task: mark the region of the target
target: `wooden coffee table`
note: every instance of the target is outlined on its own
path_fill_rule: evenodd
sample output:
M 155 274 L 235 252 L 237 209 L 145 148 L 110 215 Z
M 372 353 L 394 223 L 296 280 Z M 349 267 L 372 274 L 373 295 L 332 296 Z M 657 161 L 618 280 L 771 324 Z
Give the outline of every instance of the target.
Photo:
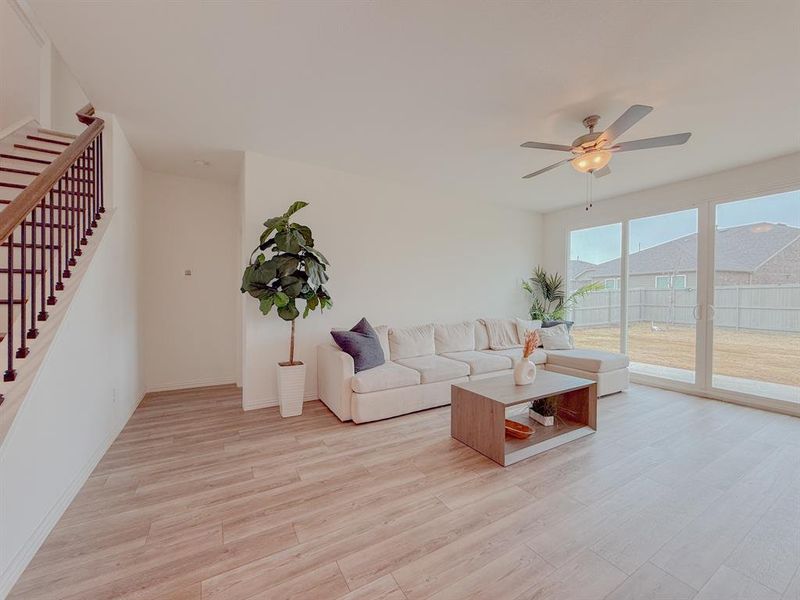
M 512 374 L 455 385 L 451 389 L 451 436 L 503 466 L 507 466 L 573 440 L 596 432 L 597 400 L 596 385 L 594 381 L 539 369 L 535 380 L 532 384 L 524 386 L 515 385 Z M 558 397 L 559 414 L 554 426 L 542 426 L 528 417 L 527 412 L 506 417 L 506 407 L 528 403 L 532 400 Z M 530 426 L 535 430 L 529 439 L 520 439 L 506 436 L 504 422 L 507 417 Z

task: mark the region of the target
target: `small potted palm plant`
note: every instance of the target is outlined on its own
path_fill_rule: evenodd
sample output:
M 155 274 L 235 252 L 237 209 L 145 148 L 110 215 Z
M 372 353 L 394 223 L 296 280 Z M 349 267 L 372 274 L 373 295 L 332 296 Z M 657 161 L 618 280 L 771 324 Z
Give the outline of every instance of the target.
M 259 307 L 263 315 L 268 315 L 274 307 L 280 318 L 291 323 L 291 329 L 288 361 L 278 363 L 278 397 L 281 417 L 296 416 L 302 413 L 305 377 L 305 364 L 295 360 L 295 321 L 300 314 L 297 302 L 304 301 L 303 318 L 318 307 L 321 311 L 332 306 L 330 295 L 323 286 L 328 280 L 326 269 L 329 263 L 323 254 L 315 248 L 312 233 L 309 227 L 291 221 L 292 215 L 306 206 L 306 202 L 299 201 L 293 203 L 283 215 L 271 218 L 264 222 L 265 229 L 261 234 L 259 244 L 253 251 L 243 274 L 241 292 L 248 293 L 259 302 Z
M 552 397 L 531 401 L 529 412 L 529 417 L 544 426 L 550 426 L 554 425 L 554 419 L 558 411 L 558 403 L 556 398 Z

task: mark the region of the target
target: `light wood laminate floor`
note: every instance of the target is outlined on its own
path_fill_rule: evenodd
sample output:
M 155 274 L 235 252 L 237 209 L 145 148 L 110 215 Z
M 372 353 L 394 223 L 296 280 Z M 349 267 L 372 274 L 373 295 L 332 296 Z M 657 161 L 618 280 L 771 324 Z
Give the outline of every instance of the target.
M 313 600 L 527 599 L 612 600 L 799 600 L 800 591 L 800 419 L 634 385 L 629 392 L 599 399 L 599 432 L 505 469 L 449 437 L 449 406 L 366 425 L 341 424 L 320 402 L 307 403 L 302 417 L 282 420 L 274 408 L 243 413 L 236 388 L 223 387 L 148 395 L 16 584 L 10 598 L 208 600 L 284 599 Z

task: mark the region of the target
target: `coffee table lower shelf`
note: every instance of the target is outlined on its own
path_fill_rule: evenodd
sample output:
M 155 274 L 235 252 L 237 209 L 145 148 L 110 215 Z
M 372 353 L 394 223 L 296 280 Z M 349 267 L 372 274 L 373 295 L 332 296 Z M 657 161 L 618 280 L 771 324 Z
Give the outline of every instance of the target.
M 531 426 L 535 431 L 529 439 L 520 439 L 505 435 L 504 467 L 580 438 L 595 433 L 595 430 L 584 423 L 561 418 L 559 423 L 552 426 L 543 426 L 524 416 L 513 416 L 512 420 Z

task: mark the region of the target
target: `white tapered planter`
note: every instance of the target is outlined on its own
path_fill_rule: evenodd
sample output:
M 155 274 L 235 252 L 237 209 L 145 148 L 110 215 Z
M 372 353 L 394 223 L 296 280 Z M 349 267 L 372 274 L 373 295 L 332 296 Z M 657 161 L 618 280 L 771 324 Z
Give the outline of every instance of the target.
M 278 388 L 278 397 L 281 417 L 287 417 L 298 416 L 302 414 L 304 393 L 305 375 L 305 365 L 301 363 L 290 365 L 283 363 L 277 364 Z

